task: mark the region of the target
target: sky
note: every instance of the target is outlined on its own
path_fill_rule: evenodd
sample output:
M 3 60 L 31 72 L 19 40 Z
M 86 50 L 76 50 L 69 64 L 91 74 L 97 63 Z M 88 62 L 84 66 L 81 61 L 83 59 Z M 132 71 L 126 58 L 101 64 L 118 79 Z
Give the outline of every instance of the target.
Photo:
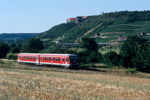
M 138 10 L 136 11 L 150 10 L 150 0 L 0 0 L 0 33 L 38 33 L 43 32 L 58 24 L 65 23 L 67 18 L 69 18 L 79 16 L 85 16 L 98 15 L 102 13 L 102 12 L 106 13 L 110 12 L 123 11 L 127 10 L 129 11 L 133 11 Z

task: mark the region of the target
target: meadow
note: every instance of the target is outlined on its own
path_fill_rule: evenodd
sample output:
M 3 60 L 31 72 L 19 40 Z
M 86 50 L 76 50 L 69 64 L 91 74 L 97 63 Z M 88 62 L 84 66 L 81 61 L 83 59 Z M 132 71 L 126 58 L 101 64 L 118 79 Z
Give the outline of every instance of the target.
M 52 68 L 40 68 L 42 67 L 35 68 L 34 66 L 28 67 L 25 65 L 21 65 L 14 62 L 6 63 L 2 63 L 1 61 L 0 66 L 0 100 L 137 100 L 149 100 L 150 98 L 150 77 L 144 78 L 126 76 L 122 76 L 105 73 L 106 74 L 96 73 L 92 73 L 83 71 L 73 70 L 59 70 Z

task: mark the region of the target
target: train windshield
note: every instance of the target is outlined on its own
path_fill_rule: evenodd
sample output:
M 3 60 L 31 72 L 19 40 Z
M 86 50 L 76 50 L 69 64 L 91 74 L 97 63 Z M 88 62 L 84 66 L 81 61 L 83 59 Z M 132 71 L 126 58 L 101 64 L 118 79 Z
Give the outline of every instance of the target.
M 78 63 L 78 56 L 70 56 L 70 62 L 73 63 Z

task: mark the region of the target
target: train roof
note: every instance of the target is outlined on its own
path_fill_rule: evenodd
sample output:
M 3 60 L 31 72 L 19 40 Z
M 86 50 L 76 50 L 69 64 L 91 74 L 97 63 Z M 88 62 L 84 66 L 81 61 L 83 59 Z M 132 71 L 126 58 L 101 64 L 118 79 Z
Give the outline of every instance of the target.
M 65 56 L 78 56 L 74 54 L 60 54 L 48 53 L 19 53 L 19 55 L 39 55 L 43 56 L 50 55 L 55 55 L 60 56 L 58 55 Z
M 17 55 L 40 55 L 40 53 L 20 53 Z

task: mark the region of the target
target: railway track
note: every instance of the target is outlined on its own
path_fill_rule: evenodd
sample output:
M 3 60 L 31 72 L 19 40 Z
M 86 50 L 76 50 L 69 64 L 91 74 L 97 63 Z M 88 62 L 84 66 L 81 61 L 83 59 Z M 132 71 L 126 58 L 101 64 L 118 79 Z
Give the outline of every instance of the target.
M 84 67 L 72 68 L 68 68 L 57 66 L 42 66 L 31 64 L 22 64 L 24 65 L 28 68 L 35 70 L 33 69 L 38 70 L 46 69 L 47 71 L 50 70 L 56 71 L 61 72 L 59 71 L 64 72 L 69 72 L 82 73 L 90 73 L 101 74 L 99 73 L 103 74 L 101 73 L 106 73 L 106 71 L 104 71 L 93 69 L 88 68 Z
M 26 67 L 32 70 L 36 70 L 47 71 L 62 72 L 71 73 L 76 73 L 91 74 L 98 74 L 112 76 L 128 77 L 133 77 L 142 78 L 146 78 L 150 79 L 150 78 L 148 75 L 147 77 L 142 75 L 136 74 L 126 74 L 122 72 L 123 73 L 120 73 L 116 72 L 118 71 L 114 72 L 103 70 L 98 70 L 93 68 L 93 70 L 91 67 L 91 69 L 87 67 L 80 67 L 77 69 L 69 69 L 58 66 L 41 66 L 28 64 L 24 64 L 25 66 Z

